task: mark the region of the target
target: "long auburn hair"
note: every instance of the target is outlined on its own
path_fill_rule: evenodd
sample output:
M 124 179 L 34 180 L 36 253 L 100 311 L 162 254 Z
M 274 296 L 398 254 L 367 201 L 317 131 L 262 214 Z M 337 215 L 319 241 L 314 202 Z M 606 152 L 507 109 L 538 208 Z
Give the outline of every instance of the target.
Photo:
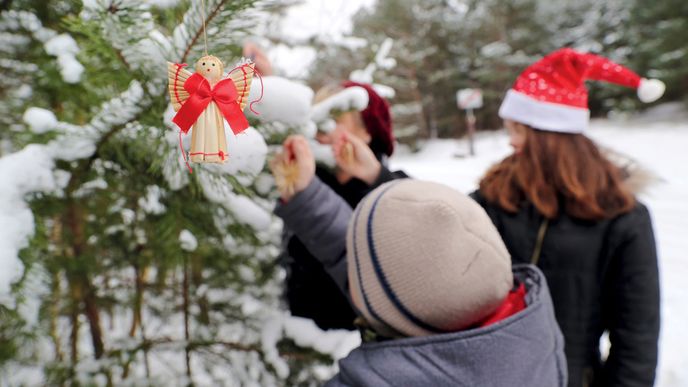
M 480 191 L 488 202 L 495 203 L 508 212 L 515 212 L 526 202 L 531 203 L 541 214 L 550 219 L 555 218 L 562 210 L 571 217 L 586 220 L 596 220 L 609 219 L 630 211 L 636 204 L 635 197 L 624 184 L 621 171 L 607 159 L 590 139 L 581 134 L 568 134 L 536 130 L 526 126 L 524 146 L 522 152 L 510 156 L 491 168 L 480 182 Z

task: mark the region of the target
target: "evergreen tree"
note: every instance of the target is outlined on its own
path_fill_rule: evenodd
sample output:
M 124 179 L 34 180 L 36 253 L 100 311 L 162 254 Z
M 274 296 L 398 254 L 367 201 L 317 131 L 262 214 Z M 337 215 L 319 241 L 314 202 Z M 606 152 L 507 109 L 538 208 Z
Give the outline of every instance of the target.
M 397 94 L 392 101 L 396 132 L 403 138 L 407 133 L 429 137 L 438 136 L 451 137 L 463 134 L 466 128 L 463 113 L 457 108 L 456 93 L 461 88 L 479 87 L 483 89 L 486 107 L 477 112 L 482 127 L 497 127 L 501 124 L 495 117 L 499 102 L 516 73 L 542 50 L 542 40 L 533 36 L 544 36 L 541 26 L 529 19 L 536 6 L 535 0 L 525 0 L 517 2 L 485 1 L 427 1 L 405 0 L 401 1 L 379 0 L 371 10 L 363 10 L 354 17 L 353 35 L 371 42 L 364 50 L 366 58 L 372 58 L 375 50 L 388 36 L 395 41 L 391 54 L 397 65 L 389 70 L 382 69 L 375 73 L 375 80 L 393 87 Z M 331 57 L 348 57 L 354 55 L 337 49 L 331 51 L 321 50 L 315 68 L 325 72 L 328 52 L 332 52 Z
M 168 97 L 166 61 L 192 63 L 203 54 L 201 1 L 170 3 L 171 7 L 154 7 L 137 0 L 48 1 L 4 1 L 0 21 L 1 59 L 0 110 L 3 146 L 0 160 L 1 198 L 17 208 L 0 207 L 19 227 L 0 241 L 0 259 L 14 266 L 11 291 L 0 290 L 0 384 L 25 385 L 188 385 L 294 385 L 314 380 L 318 365 L 332 366 L 332 358 L 296 342 L 299 331 L 280 308 L 281 272 L 276 260 L 280 226 L 270 214 L 274 199 L 272 180 L 263 168 L 269 146 L 253 127 L 235 138 L 230 133 L 230 162 L 222 165 L 195 164 L 193 174 L 186 171 Z M 206 0 L 208 51 L 226 61 L 228 69 L 240 55 L 240 45 L 273 2 L 257 0 Z M 252 118 L 252 122 L 270 142 L 277 142 L 295 128 L 278 122 L 264 123 Z
M 585 0 L 576 2 L 561 0 L 450 0 L 378 0 L 372 8 L 360 11 L 354 18 L 353 36 L 370 42 L 361 49 L 333 47 L 318 50 L 318 59 L 313 69 L 325 74 L 333 65 L 343 67 L 338 58 L 363 58 L 350 68 L 337 70 L 341 74 L 347 73 L 373 57 L 375 48 L 388 37 L 394 38 L 394 48 L 391 54 L 398 64 L 390 70 L 381 70 L 375 73 L 375 80 L 393 87 L 397 93 L 393 100 L 395 125 L 402 138 L 407 131 L 425 137 L 435 134 L 447 137 L 460 135 L 465 131 L 464 115 L 456 106 L 456 90 L 464 88 L 482 88 L 485 107 L 476 111 L 479 128 L 500 128 L 501 124 L 497 111 L 505 92 L 523 69 L 549 52 L 562 47 L 569 47 L 605 56 L 627 66 L 648 77 L 655 77 L 667 82 L 669 89 L 662 102 L 686 96 L 686 51 L 681 42 L 686 26 L 686 5 L 666 0 L 650 4 L 643 2 Z M 634 110 L 642 107 L 633 90 L 590 81 L 590 110 L 593 115 L 603 115 L 612 110 Z
M 666 0 L 655 2 L 647 2 L 635 0 L 632 4 L 632 9 L 629 23 L 625 25 L 624 32 L 630 36 L 629 57 L 637 70 L 645 74 L 649 77 L 659 78 L 665 82 L 667 86 L 666 96 L 662 100 L 681 99 L 686 100 L 688 85 L 688 49 L 684 41 L 688 28 L 688 2 L 673 0 Z

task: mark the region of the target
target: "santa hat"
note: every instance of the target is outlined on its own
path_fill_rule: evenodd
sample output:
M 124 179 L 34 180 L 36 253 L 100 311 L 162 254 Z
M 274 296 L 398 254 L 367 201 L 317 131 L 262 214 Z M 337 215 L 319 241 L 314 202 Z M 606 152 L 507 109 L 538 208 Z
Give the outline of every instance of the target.
M 389 105 L 386 100 L 379 95 L 370 85 L 351 81 L 346 81 L 341 84 L 344 88 L 356 87 L 361 87 L 368 93 L 368 106 L 361 112 L 362 119 L 371 138 L 370 148 L 376 153 L 383 153 L 390 157 L 394 150 L 394 140 L 390 110 Z
M 606 58 L 587 53 L 581 53 L 568 48 L 563 48 L 552 53 L 527 68 L 519 76 L 507 94 L 499 110 L 499 117 L 513 120 L 541 130 L 569 133 L 581 133 L 587 128 L 589 120 L 588 97 L 584 82 L 589 79 L 604 81 L 636 89 L 640 100 L 647 103 L 652 102 L 661 97 L 665 89 L 664 83 L 658 80 L 642 78 L 632 71 Z

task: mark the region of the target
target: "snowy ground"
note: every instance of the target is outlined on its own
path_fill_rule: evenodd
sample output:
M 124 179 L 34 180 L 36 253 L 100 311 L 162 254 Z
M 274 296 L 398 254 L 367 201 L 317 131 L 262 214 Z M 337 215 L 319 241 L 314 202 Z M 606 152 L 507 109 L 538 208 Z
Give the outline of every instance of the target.
M 588 135 L 599 143 L 630 156 L 661 177 L 663 181 L 656 184 L 640 196 L 641 200 L 649 206 L 653 217 L 658 247 L 662 292 L 662 329 L 660 341 L 660 357 L 657 382 L 657 387 L 671 387 L 688 386 L 688 357 L 684 354 L 688 345 L 688 334 L 685 329 L 685 324 L 688 319 L 688 261 L 685 256 L 688 249 L 688 240 L 685 236 L 688 229 L 688 117 L 673 115 L 673 119 L 661 119 L 662 114 L 645 115 L 629 121 L 599 121 L 593 123 Z M 488 167 L 510 153 L 506 133 L 500 132 L 496 134 L 488 134 L 476 140 L 476 157 L 456 158 L 455 154 L 467 154 L 467 143 L 451 140 L 437 140 L 427 143 L 418 154 L 401 153 L 390 160 L 392 169 L 402 169 L 410 175 L 419 178 L 443 183 L 468 193 L 475 188 L 480 177 Z

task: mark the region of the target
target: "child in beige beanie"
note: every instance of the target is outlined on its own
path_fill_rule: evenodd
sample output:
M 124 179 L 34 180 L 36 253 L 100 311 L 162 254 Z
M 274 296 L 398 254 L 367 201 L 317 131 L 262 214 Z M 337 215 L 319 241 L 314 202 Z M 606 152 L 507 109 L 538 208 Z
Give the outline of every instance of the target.
M 363 321 L 375 334 L 373 341 L 366 341 L 340 362 L 340 371 L 327 386 L 565 386 L 567 378 L 562 336 L 554 318 L 549 292 L 542 273 L 533 266 L 525 265 L 512 268 L 510 257 L 495 227 L 483 209 L 472 199 L 444 185 L 408 179 L 390 182 L 371 192 L 354 210 L 308 170 L 311 155 L 306 143 L 292 146 L 297 165 L 302 165 L 302 182 L 294 195 L 283 201 L 274 211 L 300 238 L 348 297 Z

